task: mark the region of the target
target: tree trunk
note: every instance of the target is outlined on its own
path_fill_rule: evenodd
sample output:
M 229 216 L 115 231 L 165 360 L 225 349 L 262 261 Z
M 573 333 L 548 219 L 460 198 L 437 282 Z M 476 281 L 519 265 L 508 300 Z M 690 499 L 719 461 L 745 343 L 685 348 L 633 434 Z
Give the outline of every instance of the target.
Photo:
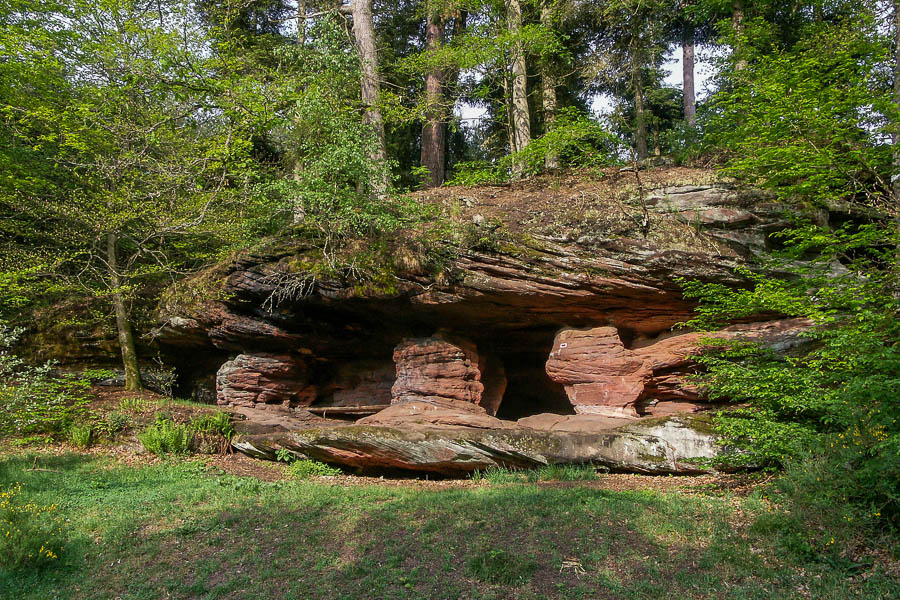
M 297 24 L 298 32 L 297 34 L 298 46 L 302 48 L 305 45 L 307 29 L 307 21 L 306 17 L 307 11 L 307 0 L 298 0 L 298 11 Z
M 524 45 L 519 37 L 522 27 L 522 16 L 520 0 L 507 0 L 507 25 L 510 33 L 516 38 L 511 49 L 512 85 L 512 120 L 515 151 L 520 152 L 528 146 L 531 140 L 530 125 L 530 117 L 527 94 L 527 80 L 526 61 Z M 513 163 L 512 174 L 514 179 L 520 178 L 525 167 L 519 159 Z
M 362 68 L 361 85 L 361 97 L 365 110 L 363 121 L 373 128 L 376 138 L 376 143 L 370 154 L 371 160 L 376 163 L 378 175 L 372 185 L 375 196 L 382 197 L 386 194 L 388 186 L 387 176 L 385 134 L 382 114 L 378 105 L 380 94 L 380 87 L 377 68 L 377 55 L 372 8 L 372 0 L 352 0 L 353 32 L 360 58 Z
M 557 113 L 557 98 L 556 89 L 557 81 L 553 71 L 552 57 L 543 57 L 541 63 L 542 106 L 545 129 L 545 135 L 554 129 Z M 553 29 L 553 15 L 547 0 L 543 1 L 541 9 L 541 22 L 544 28 Z M 545 168 L 549 170 L 558 169 L 560 165 L 558 153 L 549 148 L 545 157 Z
M 297 27 L 297 43 L 300 48 L 305 46 L 307 27 L 307 21 L 306 17 L 307 11 L 307 0 L 298 0 Z M 305 209 L 302 198 L 300 196 L 294 200 L 294 204 L 292 214 L 294 224 L 300 224 L 305 218 Z M 299 183 L 302 170 L 301 158 L 297 156 L 294 162 L 293 171 L 293 177 L 294 181 Z
M 893 0 L 894 33 L 895 37 L 894 76 L 893 88 L 894 98 L 894 102 L 898 110 L 900 110 L 900 1 Z M 892 186 L 892 192 L 895 210 L 900 211 L 900 130 L 898 130 L 900 124 L 894 123 L 894 131 L 892 136 L 892 140 L 894 148 L 893 163 L 894 161 L 894 171 L 891 178 Z
M 510 154 L 514 154 L 517 150 L 516 145 L 516 139 L 514 121 L 514 112 L 512 100 L 511 85 L 511 79 L 510 72 L 506 71 L 502 80 L 503 92 L 503 97 L 506 103 L 506 113 L 507 117 L 506 121 L 509 150 Z
M 446 128 L 443 101 L 444 73 L 439 69 L 432 69 L 426 74 L 425 87 L 425 123 L 422 130 L 421 165 L 429 169 L 429 179 L 427 187 L 438 187 L 444 182 L 445 150 L 445 142 Z M 435 52 L 442 45 L 444 36 L 444 24 L 440 15 L 429 7 L 426 24 L 426 51 Z
M 735 67 L 735 71 L 740 71 L 747 67 L 747 60 L 743 58 L 744 50 L 743 46 L 744 36 L 744 0 L 733 0 L 732 5 L 732 22 L 735 38 L 735 44 L 734 53 L 736 58 Z
M 107 262 L 110 279 L 110 285 L 112 292 L 112 300 L 116 322 L 119 342 L 125 374 L 125 391 L 139 391 L 143 390 L 133 331 L 121 291 L 121 282 L 118 270 L 117 244 L 118 240 L 115 233 L 110 232 L 107 236 Z
M 694 25 L 686 22 L 683 34 L 683 109 L 685 121 L 689 127 L 693 128 L 696 124 L 696 105 L 694 80 L 695 62 L 695 40 Z
M 632 67 L 633 89 L 635 96 L 635 149 L 638 161 L 642 161 L 648 158 L 647 131 L 647 126 L 643 95 L 643 88 L 641 78 L 641 70 L 639 62 L 634 52 L 632 52 Z

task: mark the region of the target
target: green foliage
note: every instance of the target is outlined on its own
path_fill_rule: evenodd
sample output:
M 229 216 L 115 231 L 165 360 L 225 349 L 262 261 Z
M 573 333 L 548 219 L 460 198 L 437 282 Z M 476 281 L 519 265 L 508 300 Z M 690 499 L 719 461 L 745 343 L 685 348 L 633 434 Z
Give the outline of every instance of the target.
M 445 184 L 449 185 L 474 186 L 506 182 L 509 177 L 502 171 L 500 166 L 494 163 L 487 161 L 460 161 L 455 164 L 453 170 L 452 175 Z
M 495 162 L 481 161 L 464 161 L 456 164 L 447 185 L 460 185 L 471 186 L 505 182 L 509 180 L 512 164 L 521 164 L 524 175 L 535 175 L 545 171 L 546 156 L 551 155 L 558 157 L 561 167 L 586 168 L 608 166 L 619 162 L 617 155 L 622 143 L 600 123 L 586 116 L 582 111 L 569 107 L 560 110 L 553 128 L 542 136 L 534 140 L 522 151 L 505 156 Z
M 786 50 L 774 51 L 749 63 L 745 69 L 731 73 L 729 84 L 715 96 L 707 125 L 707 143 L 717 152 L 724 152 L 727 172 L 755 185 L 772 189 L 784 198 L 799 198 L 828 203 L 839 197 L 865 199 L 875 202 L 889 193 L 891 154 L 890 134 L 897 119 L 897 109 L 891 98 L 891 88 L 883 77 L 887 47 L 877 31 L 877 24 L 871 17 L 861 16 L 840 22 L 837 26 L 817 26 L 808 28 L 800 42 Z
M 110 433 L 114 435 L 127 429 L 131 424 L 131 418 L 125 411 L 113 411 L 107 414 L 106 419 Z
M 733 458 L 786 469 L 779 483 L 785 504 L 797 515 L 813 515 L 821 530 L 836 532 L 836 528 L 900 522 L 900 470 L 896 453 L 900 446 L 900 405 L 895 401 L 900 384 L 900 301 L 898 294 L 896 207 L 891 200 L 891 134 L 896 128 L 897 112 L 886 77 L 890 44 L 879 30 L 874 4 L 848 2 L 831 15 L 796 28 L 790 39 L 777 33 L 776 19 L 759 5 L 760 17 L 747 23 L 746 38 L 737 40 L 742 69 L 726 69 L 708 115 L 706 143 L 720 151 L 727 173 L 770 191 L 800 214 L 808 206 L 845 207 L 847 214 L 836 223 L 814 225 L 801 221 L 772 237 L 773 246 L 783 247 L 767 264 L 740 273 L 750 285 L 740 290 L 696 282 L 685 284 L 686 295 L 702 301 L 693 324 L 707 329 L 734 320 L 775 314 L 809 319 L 811 326 L 799 347 L 768 349 L 736 342 L 698 358 L 708 371 L 700 379 L 710 397 L 742 404 L 739 408 L 722 412 L 716 419 L 716 428 L 739 452 Z M 870 208 L 889 209 L 882 215 Z
M 717 285 L 687 283 L 686 295 L 704 300 L 695 324 L 708 326 L 716 322 L 768 312 L 808 318 L 813 325 L 806 335 L 806 351 L 779 353 L 749 344 L 735 344 L 697 359 L 709 370 L 701 379 L 712 398 L 744 403 L 749 406 L 720 414 L 717 428 L 751 460 L 763 465 L 788 465 L 801 460 L 807 465 L 812 448 L 828 457 L 830 476 L 822 478 L 821 486 L 852 489 L 842 493 L 841 508 L 848 502 L 887 519 L 900 517 L 900 470 L 896 456 L 900 440 L 900 408 L 896 401 L 896 390 L 900 388 L 900 323 L 900 302 L 894 292 L 898 275 L 895 269 L 881 266 L 894 264 L 895 249 L 893 232 L 871 225 L 829 232 L 813 227 L 798 228 L 784 236 L 789 242 L 788 258 L 812 254 L 814 261 L 784 265 L 780 268 L 795 271 L 796 277 L 778 279 L 760 274 L 745 273 L 754 284 L 751 289 L 736 290 Z M 834 273 L 834 263 L 841 259 L 850 267 Z
M 192 418 L 189 424 L 191 435 L 190 447 L 192 451 L 207 454 L 223 454 L 229 450 L 231 439 L 235 432 L 229 413 L 217 412 L 212 414 Z
M 515 469 L 501 466 L 497 467 L 491 466 L 483 471 L 475 470 L 470 477 L 473 481 L 495 484 L 520 483 L 532 483 L 544 481 L 592 481 L 597 479 L 597 468 L 588 464 L 565 464 L 561 465 L 548 465 L 529 470 Z
M 31 366 L 10 351 L 13 345 L 21 334 L 22 330 L 9 328 L 4 322 L 0 321 L 0 435 L 44 433 L 61 433 L 79 415 L 84 412 L 87 401 L 85 395 L 88 385 L 86 381 L 65 375 L 57 376 L 53 373 L 54 364 L 49 362 L 37 367 Z
M 278 448 L 276 452 L 276 461 L 290 463 L 295 461 L 296 457 L 294 453 L 285 448 Z
M 234 434 L 235 430 L 229 414 L 224 412 L 217 412 L 212 414 L 199 417 L 195 417 L 191 419 L 190 426 L 195 432 L 206 434 L 217 434 L 230 441 Z
M 80 376 L 92 383 L 115 378 L 117 374 L 113 369 L 96 368 L 94 369 L 85 369 Z
M 593 465 L 585 464 L 565 464 L 561 465 L 547 465 L 537 470 L 536 477 L 536 481 L 593 481 L 598 479 L 597 470 Z
M 104 322 L 112 326 L 112 303 L 119 302 L 138 316 L 141 309 L 165 283 L 255 239 L 260 229 L 255 226 L 265 200 L 249 190 L 253 177 L 251 133 L 238 116 L 231 100 L 241 103 L 241 89 L 230 86 L 231 66 L 210 53 L 210 33 L 188 15 L 190 8 L 181 2 L 162 2 L 152 7 L 128 0 L 96 2 L 65 0 L 35 4 L 15 1 L 0 6 L 0 53 L 17 59 L 0 61 L 0 172 L 0 229 L 6 242 L 0 266 L 0 290 L 12 292 L 12 300 L 0 303 L 21 308 L 27 300 L 46 302 L 64 298 L 87 296 L 105 309 Z
M 229 415 L 223 412 L 217 412 L 212 414 L 194 417 L 187 423 L 178 424 L 166 413 L 157 413 L 154 423 L 138 435 L 138 439 L 146 450 L 161 457 L 167 454 L 188 454 L 193 451 L 207 454 L 227 452 L 235 431 Z
M 119 411 L 138 412 L 142 410 L 147 406 L 147 402 L 143 398 L 137 397 L 125 397 L 120 400 L 119 405 Z
M 177 424 L 171 419 L 163 415 L 157 415 L 155 423 L 147 428 L 137 436 L 143 447 L 148 451 L 160 457 L 170 454 L 189 454 L 193 435 L 191 427 L 187 424 Z
M 527 583 L 538 568 L 538 563 L 533 558 L 495 548 L 487 548 L 476 552 L 469 559 L 466 566 L 469 573 L 474 577 L 484 582 L 507 585 L 521 585 Z
M 86 448 L 90 446 L 92 440 L 93 430 L 91 423 L 85 423 L 83 424 L 73 424 L 68 428 L 67 436 L 70 442 L 77 447 L 82 448 Z
M 63 532 L 64 523 L 57 513 L 57 504 L 41 505 L 19 499 L 23 485 L 16 483 L 0 489 L 0 566 L 10 568 L 37 567 L 47 565 L 57 560 L 65 539 Z
M 308 479 L 314 477 L 333 476 L 342 475 L 341 470 L 321 462 L 309 459 L 302 459 L 291 462 L 286 471 L 290 477 L 297 479 Z
M 502 467 L 489 466 L 484 471 L 476 470 L 470 476 L 473 481 L 479 482 L 483 481 L 492 484 L 501 484 L 522 482 L 525 478 L 523 472 L 519 470 Z
M 559 158 L 561 166 L 576 168 L 586 168 L 610 166 L 619 162 L 617 155 L 622 143 L 606 127 L 575 108 L 567 107 L 559 111 L 552 129 L 539 138 L 535 139 L 524 149 L 508 157 L 509 164 L 517 162 L 523 164 L 525 174 L 534 175 L 544 171 L 546 157 L 552 154 Z

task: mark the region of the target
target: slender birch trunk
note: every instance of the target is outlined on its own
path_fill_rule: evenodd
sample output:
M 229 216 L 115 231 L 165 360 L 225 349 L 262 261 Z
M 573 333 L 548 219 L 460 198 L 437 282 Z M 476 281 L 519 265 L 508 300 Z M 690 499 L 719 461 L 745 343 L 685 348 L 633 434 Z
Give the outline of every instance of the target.
M 736 41 L 734 51 L 736 57 L 735 70 L 740 71 L 746 68 L 747 62 L 743 56 L 744 52 L 743 44 L 744 34 L 744 18 L 745 14 L 744 7 L 744 0 L 733 0 L 732 5 L 732 24 Z
M 364 122 L 372 127 L 376 137 L 376 143 L 369 158 L 378 165 L 376 180 L 371 183 L 375 196 L 382 197 L 386 194 L 388 186 L 386 161 L 387 157 L 383 117 L 378 105 L 380 96 L 380 86 L 377 67 L 378 63 L 372 8 L 372 0 L 353 0 L 351 7 L 353 22 L 353 32 L 356 42 L 362 67 L 361 86 L 361 97 L 365 110 L 363 118 Z
M 443 184 L 445 175 L 445 146 L 446 126 L 443 102 L 445 75 L 440 69 L 430 69 L 426 75 L 425 84 L 425 123 L 422 130 L 421 165 L 429 169 L 428 187 L 437 187 Z M 426 24 L 426 51 L 433 52 L 440 48 L 443 43 L 444 33 L 444 24 L 441 15 L 429 7 Z
M 527 94 L 527 72 L 524 45 L 518 37 L 513 44 L 511 50 L 512 84 L 512 120 L 515 151 L 521 153 L 531 142 L 530 117 Z M 521 33 L 522 25 L 522 12 L 519 0 L 507 0 L 507 25 L 511 34 L 517 36 Z M 525 166 L 517 159 L 512 166 L 512 175 L 514 179 L 520 178 Z
M 693 24 L 687 22 L 683 34 L 683 109 L 685 121 L 689 127 L 694 127 L 696 123 L 695 72 L 695 33 Z
M 139 391 L 143 389 L 133 331 L 122 293 L 118 262 L 118 239 L 116 233 L 110 232 L 107 236 L 107 263 L 112 293 L 112 302 L 115 315 L 119 344 L 121 352 L 125 374 L 125 390 L 130 391 Z
M 553 69 L 552 58 L 544 57 L 541 62 L 541 90 L 543 114 L 545 129 L 545 134 L 554 130 L 557 113 L 557 96 L 556 91 L 557 81 Z M 541 22 L 544 28 L 553 29 L 553 14 L 548 2 L 544 0 L 541 7 Z M 549 170 L 558 169 L 560 165 L 558 153 L 549 149 L 545 157 L 545 168 Z

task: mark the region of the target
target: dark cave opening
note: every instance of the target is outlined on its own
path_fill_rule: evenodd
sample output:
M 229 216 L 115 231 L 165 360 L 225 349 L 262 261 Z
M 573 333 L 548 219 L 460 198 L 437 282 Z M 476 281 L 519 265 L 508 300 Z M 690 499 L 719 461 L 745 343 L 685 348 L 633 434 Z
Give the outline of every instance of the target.
M 486 351 L 491 352 L 504 367 L 506 378 L 506 389 L 496 415 L 499 419 L 516 421 L 521 418 L 543 413 L 567 415 L 575 413 L 562 385 L 552 381 L 546 373 L 545 364 L 551 350 L 555 331 L 523 333 L 504 339 L 503 343 L 484 344 Z

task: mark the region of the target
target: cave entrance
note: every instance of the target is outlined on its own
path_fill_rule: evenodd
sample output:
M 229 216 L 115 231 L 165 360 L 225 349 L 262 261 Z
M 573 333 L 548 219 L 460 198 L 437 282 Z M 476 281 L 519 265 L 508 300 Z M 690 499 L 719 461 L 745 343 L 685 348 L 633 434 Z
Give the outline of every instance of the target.
M 504 367 L 506 378 L 506 388 L 496 416 L 501 419 L 514 421 L 518 419 L 543 413 L 565 415 L 576 414 L 565 392 L 563 385 L 553 382 L 546 373 L 545 365 L 552 347 L 556 330 L 527 333 L 520 333 L 506 338 L 502 344 L 488 342 L 484 343 L 485 350 L 495 356 Z

